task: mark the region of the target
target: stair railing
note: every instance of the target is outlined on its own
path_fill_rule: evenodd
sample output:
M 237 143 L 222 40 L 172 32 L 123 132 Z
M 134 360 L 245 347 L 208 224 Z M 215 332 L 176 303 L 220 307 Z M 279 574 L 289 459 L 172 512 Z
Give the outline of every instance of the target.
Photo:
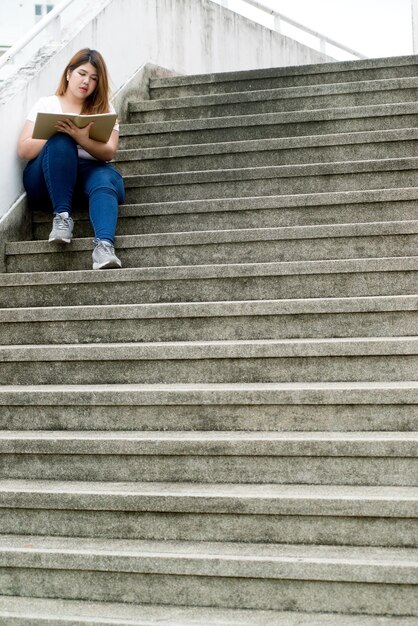
M 5 52 L 0 57 L 0 70 L 3 69 L 3 73 L 6 66 L 10 66 L 10 72 L 6 72 L 6 76 L 18 68 L 18 61 L 24 61 L 25 56 L 24 52 L 35 39 L 42 34 L 46 34 L 49 41 L 60 41 L 62 30 L 62 22 L 61 20 L 62 14 L 69 6 L 78 0 L 63 0 L 45 16 L 24 36 L 15 43 Z M 28 57 L 34 53 L 32 49 L 28 53 Z
M 367 56 L 316 31 L 292 19 L 272 8 L 267 6 L 258 0 L 239 0 L 244 4 L 250 7 L 255 8 L 273 18 L 273 30 L 282 34 L 282 23 L 292 26 L 306 34 L 314 37 L 319 41 L 319 51 L 327 55 L 327 46 L 331 46 L 358 59 L 365 59 Z M 230 0 L 212 0 L 218 4 L 235 12 L 240 13 L 239 8 Z
M 77 2 L 77 0 L 60 0 L 62 1 L 34 26 L 24 37 L 19 40 L 5 52 L 0 57 L 0 70 L 4 70 L 9 65 L 11 73 L 18 68 L 16 61 L 24 56 L 24 50 L 41 34 L 47 33 L 49 41 L 60 41 L 62 29 L 61 18 L 63 13 L 69 6 Z M 282 22 L 290 25 L 301 31 L 318 39 L 320 51 L 326 53 L 328 44 L 357 58 L 368 58 L 355 50 L 301 24 L 294 20 L 256 0 L 239 0 L 249 7 L 255 8 L 263 12 L 267 15 L 273 17 L 275 31 L 280 33 L 282 29 Z M 211 0 L 227 8 L 239 13 L 239 9 L 232 5 L 231 0 Z M 28 56 L 34 53 L 32 49 Z

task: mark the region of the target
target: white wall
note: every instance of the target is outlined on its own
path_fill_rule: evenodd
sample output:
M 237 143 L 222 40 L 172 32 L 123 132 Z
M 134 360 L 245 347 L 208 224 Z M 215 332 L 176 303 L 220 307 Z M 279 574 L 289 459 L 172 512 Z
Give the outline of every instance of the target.
M 0 168 L 0 220 L 22 193 L 21 174 L 23 165 L 16 155 L 16 144 L 27 110 L 38 97 L 54 92 L 63 68 L 74 52 L 86 46 L 100 50 L 108 63 L 114 90 L 120 88 L 137 69 L 148 62 L 182 73 L 201 73 L 321 62 L 329 59 L 315 51 L 223 8 L 210 0 L 90 0 L 88 10 L 84 10 L 77 22 L 77 32 L 72 28 L 70 41 L 52 44 L 34 59 L 32 65 L 25 68 L 15 77 L 2 84 L 0 92 L 0 121 L 2 128 L 2 146 Z
M 411 0 L 412 25 L 413 48 L 413 54 L 418 54 L 418 0 Z

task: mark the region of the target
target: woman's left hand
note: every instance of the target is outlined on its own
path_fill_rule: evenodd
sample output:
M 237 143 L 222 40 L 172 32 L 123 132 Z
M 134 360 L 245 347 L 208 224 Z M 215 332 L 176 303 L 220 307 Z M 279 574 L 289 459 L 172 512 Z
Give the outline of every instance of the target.
M 119 133 L 118 131 L 113 130 L 107 143 L 100 142 L 89 137 L 89 132 L 93 123 L 93 121 L 83 128 L 78 128 L 71 120 L 68 119 L 58 122 L 55 127 L 57 131 L 65 133 L 72 137 L 74 141 L 96 159 L 106 161 L 111 161 L 114 157 L 118 145 Z
M 89 138 L 89 133 L 90 129 L 94 122 L 89 123 L 88 125 L 83 128 L 77 127 L 70 119 L 59 121 L 56 125 L 56 129 L 60 132 L 67 134 L 73 138 L 76 142 L 78 144 L 82 146 Z

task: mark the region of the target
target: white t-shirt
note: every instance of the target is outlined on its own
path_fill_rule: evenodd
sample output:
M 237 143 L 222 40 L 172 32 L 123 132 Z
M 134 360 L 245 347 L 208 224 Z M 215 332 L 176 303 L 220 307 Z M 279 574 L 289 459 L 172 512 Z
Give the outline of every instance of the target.
M 55 94 L 51 96 L 41 97 L 33 106 L 28 113 L 27 118 L 30 121 L 35 122 L 36 118 L 38 112 L 53 113 L 63 113 L 60 100 Z M 79 158 L 97 160 L 80 146 L 78 144 L 78 154 Z M 117 122 L 112 130 L 119 131 L 119 125 Z M 114 107 L 110 104 L 110 113 L 115 113 Z

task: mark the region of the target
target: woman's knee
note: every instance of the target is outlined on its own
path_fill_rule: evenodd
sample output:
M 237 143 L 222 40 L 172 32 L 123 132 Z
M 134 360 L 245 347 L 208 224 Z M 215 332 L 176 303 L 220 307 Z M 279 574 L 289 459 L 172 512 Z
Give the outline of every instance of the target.
M 47 142 L 45 147 L 48 149 L 73 152 L 78 157 L 77 145 L 73 138 L 66 134 L 61 132 L 59 132 L 49 138 Z
M 100 192 L 111 195 L 115 195 L 119 203 L 124 201 L 125 194 L 123 180 L 120 174 L 112 168 L 105 167 L 101 168 L 99 167 L 90 175 L 87 185 L 87 193 L 91 195 L 97 192 Z

